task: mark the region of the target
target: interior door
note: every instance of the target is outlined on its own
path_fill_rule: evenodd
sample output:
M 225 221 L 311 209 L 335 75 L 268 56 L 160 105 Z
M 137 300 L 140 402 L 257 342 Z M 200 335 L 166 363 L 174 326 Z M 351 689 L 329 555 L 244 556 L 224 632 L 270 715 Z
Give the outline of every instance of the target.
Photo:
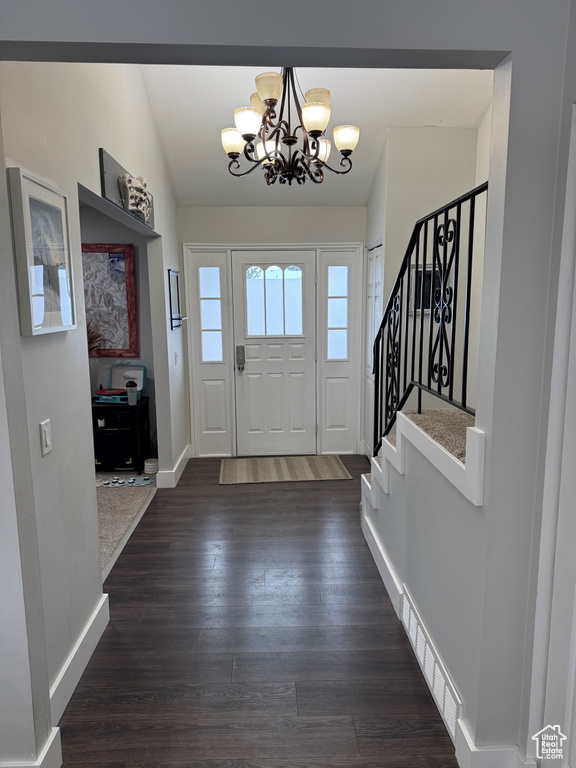
M 237 425 L 237 455 L 244 456 L 299 454 L 315 454 L 317 437 L 316 398 L 316 277 L 315 251 L 248 251 L 234 250 L 232 256 L 235 363 L 235 386 Z

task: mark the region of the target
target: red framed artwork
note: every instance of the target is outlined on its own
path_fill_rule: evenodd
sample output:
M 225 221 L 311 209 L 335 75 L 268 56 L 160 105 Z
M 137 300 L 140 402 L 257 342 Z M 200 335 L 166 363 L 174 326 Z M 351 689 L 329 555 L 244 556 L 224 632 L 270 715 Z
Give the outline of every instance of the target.
M 130 244 L 84 244 L 82 246 L 82 256 L 87 329 L 95 343 L 90 344 L 89 357 L 139 357 L 135 277 L 134 272 L 134 247 Z

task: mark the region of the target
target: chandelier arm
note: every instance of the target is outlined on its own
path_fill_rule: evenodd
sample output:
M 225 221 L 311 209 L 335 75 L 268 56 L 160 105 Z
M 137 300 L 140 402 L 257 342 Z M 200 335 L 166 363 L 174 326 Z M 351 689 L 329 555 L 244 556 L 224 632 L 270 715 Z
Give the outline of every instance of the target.
M 306 168 L 307 174 L 311 181 L 317 184 L 322 183 L 323 179 L 324 179 L 324 175 L 320 167 L 316 166 L 313 172 L 310 168 Z
M 228 167 L 229 172 L 234 176 L 239 178 L 249 175 L 254 172 L 257 168 L 261 166 L 266 158 L 265 157 L 258 161 L 253 159 L 250 160 L 253 164 L 251 168 L 244 172 L 240 173 L 234 169 L 240 169 L 240 164 L 237 159 L 232 159 L 229 164 Z
M 287 86 L 286 88 L 288 74 L 290 70 L 289 68 L 283 68 L 282 77 L 282 94 L 279 114 L 279 118 L 282 119 L 283 114 L 288 91 Z
M 257 161 L 255 157 L 255 152 L 254 141 L 250 142 L 246 142 L 243 149 L 243 155 L 248 161 L 253 163 Z M 240 167 L 238 162 L 237 164 L 239 168 Z
M 315 164 L 308 164 L 306 169 L 308 176 L 313 182 L 318 184 L 322 182 L 324 178 L 324 174 L 322 170 L 321 166 L 314 163 Z
M 339 170 L 331 167 L 326 163 L 318 158 L 315 162 L 319 164 L 328 170 L 337 175 L 344 175 L 350 172 L 352 168 L 352 160 L 348 157 L 343 157 L 340 162 L 340 164 L 345 170 Z
M 270 141 L 275 139 L 276 137 L 280 138 L 280 134 L 282 133 L 282 126 L 278 125 L 279 126 L 274 126 L 273 129 L 267 137 L 265 134 L 262 136 L 262 140 L 266 140 Z M 284 130 L 284 134 L 285 136 L 285 132 Z
M 298 151 L 294 153 L 293 164 L 294 173 L 298 184 L 302 184 L 306 181 L 306 176 L 315 183 L 322 183 L 324 176 L 322 169 L 316 163 L 311 163 L 309 158 L 300 150 Z
M 304 153 L 308 156 L 310 149 L 310 142 L 308 137 L 308 133 L 304 127 L 302 111 L 300 103 L 298 99 L 295 82 L 293 68 L 289 68 L 289 77 L 297 113 L 299 122 L 294 131 L 294 136 L 300 128 L 302 132 Z

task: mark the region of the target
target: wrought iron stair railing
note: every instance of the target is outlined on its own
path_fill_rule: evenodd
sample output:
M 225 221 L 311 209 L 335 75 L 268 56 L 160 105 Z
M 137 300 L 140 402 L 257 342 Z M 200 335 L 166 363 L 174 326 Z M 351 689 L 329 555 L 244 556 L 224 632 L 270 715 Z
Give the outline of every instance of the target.
M 487 182 L 416 222 L 401 266 L 388 301 L 373 347 L 374 399 L 374 455 L 378 454 L 383 440 L 394 424 L 398 411 L 404 407 L 413 390 L 417 388 L 419 413 L 422 408 L 422 393 L 427 392 L 474 416 L 475 411 L 468 403 L 471 309 L 473 299 L 474 253 L 478 249 L 481 235 L 478 225 L 479 205 L 486 203 Z

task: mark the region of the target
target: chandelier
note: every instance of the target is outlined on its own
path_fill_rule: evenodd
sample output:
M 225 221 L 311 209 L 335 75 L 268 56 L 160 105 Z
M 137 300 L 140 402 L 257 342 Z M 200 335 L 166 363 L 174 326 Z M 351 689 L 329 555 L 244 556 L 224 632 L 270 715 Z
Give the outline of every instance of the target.
M 307 90 L 302 106 L 296 93 L 296 80 L 293 68 L 286 67 L 282 73 L 268 72 L 256 76 L 256 92 L 250 96 L 250 107 L 240 107 L 234 111 L 235 128 L 227 128 L 222 131 L 222 144 L 230 160 L 228 170 L 233 176 L 244 177 L 262 167 L 267 185 L 272 185 L 278 180 L 280 184 L 305 183 L 307 179 L 320 184 L 324 178 L 324 169 L 340 175 L 348 173 L 352 167 L 351 155 L 357 144 L 359 136 L 359 127 L 344 124 L 333 129 L 334 142 L 340 153 L 340 169 L 331 167 L 327 163 L 331 150 L 331 142 L 325 135 L 331 112 L 329 90 L 322 88 Z M 243 170 L 240 160 L 241 155 L 249 163 L 248 170 Z

